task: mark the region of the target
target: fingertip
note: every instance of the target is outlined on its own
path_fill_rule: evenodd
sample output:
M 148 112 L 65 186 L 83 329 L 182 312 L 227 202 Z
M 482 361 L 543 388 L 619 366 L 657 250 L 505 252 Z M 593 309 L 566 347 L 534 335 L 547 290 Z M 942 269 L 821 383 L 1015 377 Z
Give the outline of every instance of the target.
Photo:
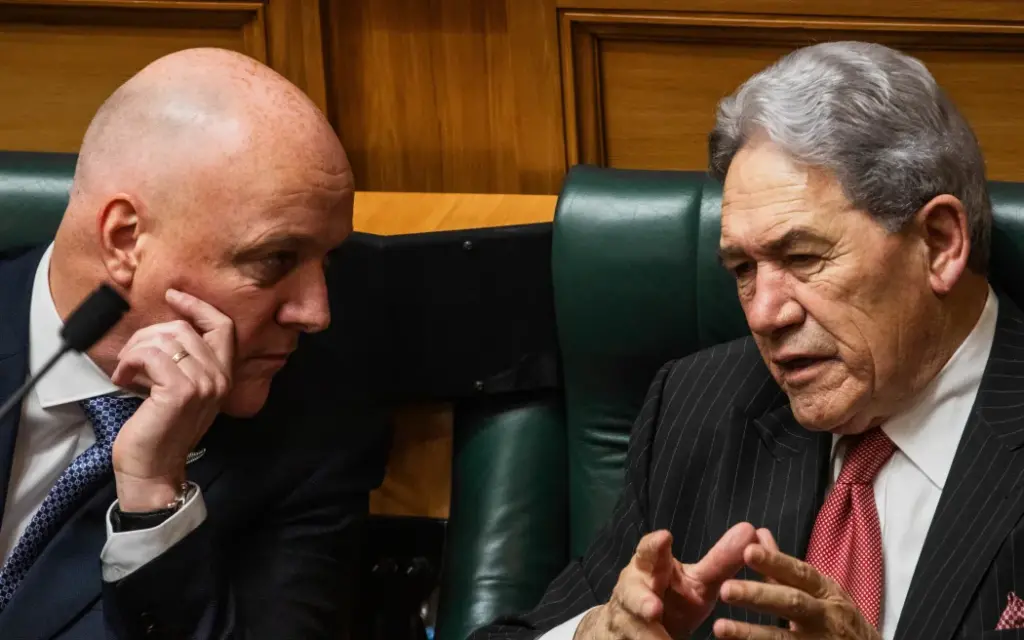
M 736 628 L 730 620 L 722 619 L 715 620 L 713 627 L 713 632 L 717 638 L 731 638 Z
M 757 539 L 756 529 L 750 522 L 741 522 L 734 525 L 725 535 L 731 540 L 745 544 L 749 541 L 753 541 Z
M 768 548 L 776 550 L 779 549 L 773 535 L 769 529 L 765 528 L 759 528 L 756 533 L 759 541 Z
M 727 580 L 719 587 L 719 598 L 724 602 L 728 603 L 733 601 L 739 594 L 740 587 L 731 580 Z
M 744 559 L 747 564 L 761 564 L 766 559 L 767 552 L 761 544 L 750 544 L 744 551 Z

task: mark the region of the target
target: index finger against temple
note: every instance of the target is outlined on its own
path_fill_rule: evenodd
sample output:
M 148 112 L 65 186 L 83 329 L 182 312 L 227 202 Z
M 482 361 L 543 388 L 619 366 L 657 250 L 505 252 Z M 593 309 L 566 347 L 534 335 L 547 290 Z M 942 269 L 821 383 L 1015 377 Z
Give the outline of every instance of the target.
M 168 303 L 189 322 L 200 331 L 203 338 L 212 348 L 225 365 L 229 367 L 233 360 L 234 346 L 234 325 L 232 320 L 227 316 L 208 303 L 192 295 L 169 288 L 165 297 Z

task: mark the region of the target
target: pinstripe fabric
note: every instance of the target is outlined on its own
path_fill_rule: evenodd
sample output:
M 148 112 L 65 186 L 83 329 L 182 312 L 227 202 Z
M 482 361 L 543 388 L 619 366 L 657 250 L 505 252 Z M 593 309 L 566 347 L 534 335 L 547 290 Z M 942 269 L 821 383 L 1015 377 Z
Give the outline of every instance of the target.
M 832 436 L 806 431 L 795 421 L 786 398 L 770 376 L 750 338 L 718 346 L 664 366 L 655 377 L 630 439 L 624 488 L 612 516 L 583 558 L 570 564 L 551 584 L 536 608 L 519 618 L 500 619 L 472 635 L 473 640 L 535 638 L 541 633 L 607 599 L 642 534 L 665 527 L 674 533 L 673 553 L 687 563 L 698 559 L 732 524 L 745 520 L 773 531 L 783 552 L 802 558 L 826 487 Z M 961 443 L 926 540 L 899 624 L 896 638 L 942 640 L 979 637 L 1024 638 L 1018 631 L 993 632 L 1011 589 L 1024 596 L 1024 453 L 1024 317 L 1009 299 L 1002 298 L 995 340 L 972 417 Z M 693 638 L 710 638 L 714 619 L 725 617 L 765 624 L 778 623 L 770 617 L 720 604 Z M 744 571 L 740 577 L 757 578 Z

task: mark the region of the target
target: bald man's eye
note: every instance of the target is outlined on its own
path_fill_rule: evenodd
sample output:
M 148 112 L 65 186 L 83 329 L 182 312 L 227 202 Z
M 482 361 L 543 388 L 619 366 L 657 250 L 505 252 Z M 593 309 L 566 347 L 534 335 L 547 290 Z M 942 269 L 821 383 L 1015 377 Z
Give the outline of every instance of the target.
M 266 286 L 274 284 L 283 278 L 294 268 L 298 261 L 297 253 L 290 251 L 279 251 L 258 259 L 253 265 L 253 276 L 261 285 Z

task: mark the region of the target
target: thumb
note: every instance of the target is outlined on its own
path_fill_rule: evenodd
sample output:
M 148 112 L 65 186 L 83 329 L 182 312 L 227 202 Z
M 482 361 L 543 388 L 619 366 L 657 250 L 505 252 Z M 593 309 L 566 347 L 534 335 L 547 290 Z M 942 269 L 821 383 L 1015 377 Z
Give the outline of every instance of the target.
M 758 542 L 758 537 L 753 526 L 748 523 L 739 523 L 728 530 L 700 561 L 688 568 L 688 573 L 693 577 L 706 585 L 715 586 L 736 575 L 744 565 L 743 553 L 745 548 L 750 544 Z

